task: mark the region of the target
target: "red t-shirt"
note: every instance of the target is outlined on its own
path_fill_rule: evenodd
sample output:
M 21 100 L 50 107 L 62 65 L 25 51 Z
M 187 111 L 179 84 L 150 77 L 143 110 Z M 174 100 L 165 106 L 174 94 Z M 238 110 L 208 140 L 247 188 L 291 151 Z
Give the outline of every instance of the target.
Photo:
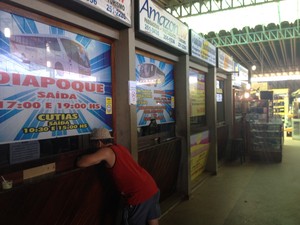
M 108 168 L 109 173 L 111 174 L 115 182 L 118 189 L 125 198 L 128 204 L 132 205 L 136 205 L 141 203 L 147 200 L 151 197 L 158 192 L 158 188 L 154 180 L 150 174 L 144 169 L 134 160 L 129 152 L 124 146 L 118 145 L 114 145 L 110 148 L 114 151 L 116 157 L 114 166 L 112 168 Z

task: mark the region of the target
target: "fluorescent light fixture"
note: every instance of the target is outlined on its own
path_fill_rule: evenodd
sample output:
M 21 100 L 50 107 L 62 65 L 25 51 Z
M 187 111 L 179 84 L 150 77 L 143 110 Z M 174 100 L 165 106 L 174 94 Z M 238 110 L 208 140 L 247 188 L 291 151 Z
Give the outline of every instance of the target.
M 260 77 L 253 77 L 251 78 L 251 82 L 260 82 L 275 81 L 279 81 L 296 80 L 300 80 L 300 74 L 292 75 L 285 75 L 287 76 L 282 75 L 278 75 L 276 74 L 277 76 Z

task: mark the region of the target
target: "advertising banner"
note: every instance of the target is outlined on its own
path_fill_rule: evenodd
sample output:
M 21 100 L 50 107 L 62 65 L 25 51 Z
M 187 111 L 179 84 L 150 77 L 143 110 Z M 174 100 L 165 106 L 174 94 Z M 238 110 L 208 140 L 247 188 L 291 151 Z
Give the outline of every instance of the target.
M 163 9 L 159 7 L 150 0 L 139 0 L 139 29 L 146 34 L 162 41 L 163 42 L 184 52 L 184 53 L 188 53 L 189 49 L 189 30 L 187 26 L 179 20 L 174 17 Z
M 245 82 L 247 83 L 249 78 L 248 69 L 239 64 L 240 63 L 234 62 L 234 71 L 237 72 L 233 74 L 232 81 L 232 85 L 236 87 L 242 87 L 242 83 Z
M 150 124 L 151 119 L 155 119 L 157 124 L 161 124 L 166 123 L 175 122 L 174 113 L 175 113 L 174 102 L 174 66 L 171 64 L 157 60 L 138 54 L 136 54 L 136 79 L 137 113 L 137 123 L 138 127 L 147 126 Z
M 229 72 L 233 72 L 234 70 L 234 62 L 232 57 L 228 55 L 224 52 L 222 50 L 218 49 L 218 68 L 223 69 L 225 71 Z
M 191 30 L 190 31 L 190 36 L 191 40 L 190 44 L 191 46 L 191 50 L 190 52 L 191 56 L 195 57 L 211 65 L 216 66 L 216 47 L 212 44 L 197 34 L 195 31 Z
M 194 180 L 200 176 L 205 169 L 206 164 L 209 150 L 209 131 L 204 131 L 204 132 L 192 135 L 190 138 L 190 142 L 191 148 L 190 147 L 191 155 L 191 180 Z
M 204 74 L 200 74 L 200 72 L 192 69 L 189 69 L 189 79 L 190 99 L 190 107 L 191 117 L 197 116 L 201 116 L 205 115 L 205 76 Z
M 131 0 L 81 0 L 72 0 L 78 2 L 81 4 L 101 13 L 109 16 L 130 26 L 131 24 Z
M 105 127 L 110 130 L 112 129 L 112 99 L 111 76 L 111 45 L 56 27 L 51 26 L 20 16 L 0 11 L 1 24 L 0 41 L 0 143 L 7 143 L 16 142 L 86 134 L 96 127 Z
M 241 64 L 234 62 L 234 70 L 238 72 L 237 74 L 236 72 L 233 78 L 233 79 L 243 81 L 248 81 L 249 79 L 249 73 L 248 69 L 242 66 Z

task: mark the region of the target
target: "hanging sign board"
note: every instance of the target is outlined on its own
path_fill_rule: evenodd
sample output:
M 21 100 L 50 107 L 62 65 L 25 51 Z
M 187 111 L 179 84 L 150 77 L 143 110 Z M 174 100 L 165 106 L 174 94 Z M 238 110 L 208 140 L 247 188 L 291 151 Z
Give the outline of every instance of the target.
M 79 3 L 94 10 L 110 17 L 114 19 L 130 26 L 131 26 L 131 1 L 129 0 L 109 0 L 111 1 L 105 0 L 72 0 Z
M 111 44 L 102 42 L 27 18 L 0 10 L 1 21 L 6 21 L 0 24 L 1 31 L 6 30 L 4 33 L 0 33 L 0 143 L 22 142 L 26 141 L 78 135 L 89 134 L 93 128 L 102 127 L 112 130 L 112 92 L 111 69 Z
M 238 79 L 242 81 L 248 81 L 249 77 L 249 76 L 248 72 L 249 73 L 248 69 L 247 69 L 241 65 L 237 63 L 236 65 L 235 63 L 235 70 L 238 71 Z
M 248 73 L 248 69 L 247 69 L 238 63 L 234 62 L 234 71 L 237 72 L 233 74 L 232 81 L 233 86 L 240 87 L 242 86 L 242 82 L 248 82 L 248 77 L 249 77 Z
M 238 66 L 239 64 L 235 62 L 234 63 L 234 71 L 237 73 L 233 73 L 232 76 L 232 86 L 240 88 L 242 87 L 242 83 L 240 79 L 239 78 L 239 66 Z
M 218 49 L 218 68 L 222 69 L 227 72 L 232 72 L 234 69 L 234 62 L 232 57 L 228 55 L 224 52 L 222 50 Z
M 190 46 L 190 55 L 199 59 L 211 65 L 216 66 L 216 47 L 212 44 L 203 38 L 194 31 L 190 29 L 190 39 L 191 37 Z
M 189 31 L 188 27 L 183 23 L 174 17 L 166 11 L 159 7 L 150 0 L 139 0 L 139 30 L 145 34 L 161 41 L 176 48 L 185 53 L 188 53 L 189 47 Z

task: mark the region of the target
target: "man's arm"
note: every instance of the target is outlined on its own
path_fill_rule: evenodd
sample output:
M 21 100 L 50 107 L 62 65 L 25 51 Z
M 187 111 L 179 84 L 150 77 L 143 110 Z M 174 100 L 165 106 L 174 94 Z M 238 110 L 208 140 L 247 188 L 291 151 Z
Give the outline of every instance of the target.
M 106 161 L 109 167 L 113 166 L 115 160 L 115 156 L 113 151 L 109 148 L 102 148 L 94 153 L 85 155 L 79 158 L 76 163 L 78 167 L 87 167 L 101 163 L 102 161 Z

